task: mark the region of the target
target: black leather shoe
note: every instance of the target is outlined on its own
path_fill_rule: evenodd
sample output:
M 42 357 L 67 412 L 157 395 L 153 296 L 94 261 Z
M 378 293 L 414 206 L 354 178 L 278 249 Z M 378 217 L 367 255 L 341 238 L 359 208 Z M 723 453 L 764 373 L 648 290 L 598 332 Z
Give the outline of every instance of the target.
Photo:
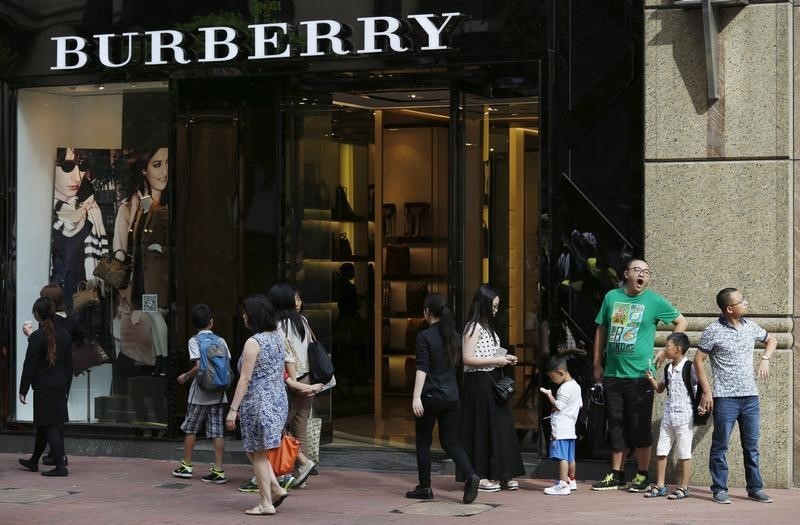
M 463 498 L 463 503 L 468 504 L 472 503 L 477 497 L 478 491 L 480 484 L 480 479 L 477 475 L 473 475 L 465 480 Z
M 68 470 L 65 468 L 61 469 L 55 468 L 50 470 L 41 472 L 41 476 L 56 477 L 63 477 L 68 476 Z
M 42 461 L 43 465 L 48 466 L 54 466 L 56 465 L 55 461 L 54 456 L 49 455 L 42 457 Z M 68 467 L 68 460 L 67 456 L 64 456 L 64 465 Z
M 26 468 L 27 469 L 32 472 L 37 472 L 38 470 L 38 464 L 31 459 L 25 459 L 19 458 L 18 460 L 19 464 Z
M 418 485 L 415 489 L 406 493 L 406 497 L 412 499 L 417 499 L 428 500 L 433 499 L 433 495 L 431 487 L 422 487 Z

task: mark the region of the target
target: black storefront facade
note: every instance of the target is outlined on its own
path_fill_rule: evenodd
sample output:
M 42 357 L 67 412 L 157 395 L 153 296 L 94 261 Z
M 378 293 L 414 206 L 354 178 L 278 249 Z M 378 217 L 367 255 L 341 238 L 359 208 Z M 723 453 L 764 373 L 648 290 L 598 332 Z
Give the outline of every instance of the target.
M 514 371 L 520 392 L 514 402 L 517 427 L 529 450 L 541 450 L 545 410 L 535 393 L 541 364 L 552 352 L 563 352 L 587 387 L 594 313 L 604 292 L 616 284 L 615 268 L 626 254 L 641 252 L 643 175 L 643 2 L 477 1 L 388 1 L 335 3 L 295 2 L 62 2 L 54 9 L 28 7 L 24 2 L 0 2 L 0 78 L 2 82 L 0 267 L 3 283 L 0 368 L 3 394 L 0 428 L 6 433 L 29 433 L 32 412 L 15 398 L 26 345 L 21 328 L 42 285 L 57 280 L 71 305 L 95 266 L 91 249 L 118 253 L 131 261 L 130 287 L 100 290 L 99 299 L 76 314 L 109 355 L 110 361 L 77 376 L 71 390 L 69 435 L 127 438 L 179 438 L 187 391 L 174 380 L 187 366 L 186 340 L 192 333 L 188 313 L 193 303 L 207 302 L 215 312 L 215 326 L 237 357 L 248 334 L 239 317 L 241 298 L 287 281 L 300 290 L 307 318 L 334 358 L 338 385 L 315 403 L 326 435 L 391 444 L 413 443 L 413 424 L 408 410 L 413 379 L 413 340 L 421 325 L 420 298 L 431 292 L 446 293 L 461 324 L 476 287 L 489 282 L 502 296 L 499 330 L 504 342 L 525 364 Z M 599 453 L 586 444 L 583 455 Z

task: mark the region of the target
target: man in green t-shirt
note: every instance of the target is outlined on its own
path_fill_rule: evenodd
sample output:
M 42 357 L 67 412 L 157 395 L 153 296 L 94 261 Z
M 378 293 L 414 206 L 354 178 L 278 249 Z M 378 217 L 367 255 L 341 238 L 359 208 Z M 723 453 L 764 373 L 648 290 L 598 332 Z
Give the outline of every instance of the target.
M 638 472 L 627 487 L 631 492 L 642 492 L 647 489 L 652 440 L 650 427 L 654 394 L 652 387 L 645 375 L 647 370 L 654 371 L 654 342 L 657 323 L 675 323 L 674 332 L 685 332 L 688 322 L 666 298 L 647 288 L 652 274 L 647 262 L 642 259 L 632 259 L 627 264 L 623 273 L 624 287 L 607 292 L 595 321 L 597 325 L 594 344 L 594 377 L 597 382 L 602 381 L 605 394 L 607 422 L 611 449 L 611 472 L 592 486 L 592 490 L 607 490 L 625 488 L 623 457 L 628 448 L 635 448 Z M 605 368 L 600 359 L 605 353 Z

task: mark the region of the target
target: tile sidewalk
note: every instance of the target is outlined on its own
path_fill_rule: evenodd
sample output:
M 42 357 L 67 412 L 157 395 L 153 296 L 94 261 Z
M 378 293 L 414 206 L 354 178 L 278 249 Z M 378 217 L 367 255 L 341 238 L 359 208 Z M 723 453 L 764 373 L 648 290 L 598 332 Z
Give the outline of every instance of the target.
M 800 490 L 769 490 L 776 503 L 762 504 L 746 500 L 744 489 L 732 489 L 733 505 L 712 504 L 708 488 L 694 488 L 692 497 L 682 501 L 646 500 L 641 495 L 622 492 L 591 492 L 588 482 L 579 483 L 579 491 L 567 497 L 545 496 L 541 491 L 550 481 L 531 479 L 520 480 L 520 491 L 479 494 L 477 502 L 489 505 L 486 511 L 470 516 L 434 516 L 444 505 L 416 505 L 402 495 L 416 483 L 415 474 L 399 472 L 368 472 L 322 467 L 320 475 L 309 478 L 308 487 L 294 490 L 275 516 L 260 519 L 287 524 L 417 524 L 434 525 L 496 523 L 506 525 L 539 523 L 556 524 L 722 524 L 797 524 L 800 510 Z M 70 456 L 70 477 L 48 478 L 20 469 L 15 454 L 0 454 L 0 523 L 30 525 L 50 523 L 95 525 L 137 524 L 255 523 L 259 517 L 246 516 L 242 511 L 257 504 L 257 495 L 240 493 L 235 489 L 249 474 L 248 466 L 234 465 L 225 468 L 230 482 L 220 486 L 199 481 L 207 466 L 196 463 L 195 478 L 189 481 L 170 476 L 174 462 L 144 459 Z M 459 503 L 462 487 L 447 476 L 434 476 L 433 487 L 437 503 Z M 459 504 L 450 506 L 461 512 L 467 507 Z M 417 515 L 397 512 L 404 509 Z

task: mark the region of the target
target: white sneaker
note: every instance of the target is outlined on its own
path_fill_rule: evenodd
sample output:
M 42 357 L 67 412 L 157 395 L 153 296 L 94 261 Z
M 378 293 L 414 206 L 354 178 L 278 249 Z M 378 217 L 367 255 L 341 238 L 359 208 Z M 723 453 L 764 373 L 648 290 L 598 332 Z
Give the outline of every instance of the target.
M 560 496 L 570 495 L 571 491 L 570 492 L 569 484 L 559 479 L 553 486 L 544 489 L 544 493 L 548 495 L 562 495 Z
M 569 483 L 569 487 L 570 491 L 575 491 L 578 489 L 577 484 L 575 479 L 570 479 Z

